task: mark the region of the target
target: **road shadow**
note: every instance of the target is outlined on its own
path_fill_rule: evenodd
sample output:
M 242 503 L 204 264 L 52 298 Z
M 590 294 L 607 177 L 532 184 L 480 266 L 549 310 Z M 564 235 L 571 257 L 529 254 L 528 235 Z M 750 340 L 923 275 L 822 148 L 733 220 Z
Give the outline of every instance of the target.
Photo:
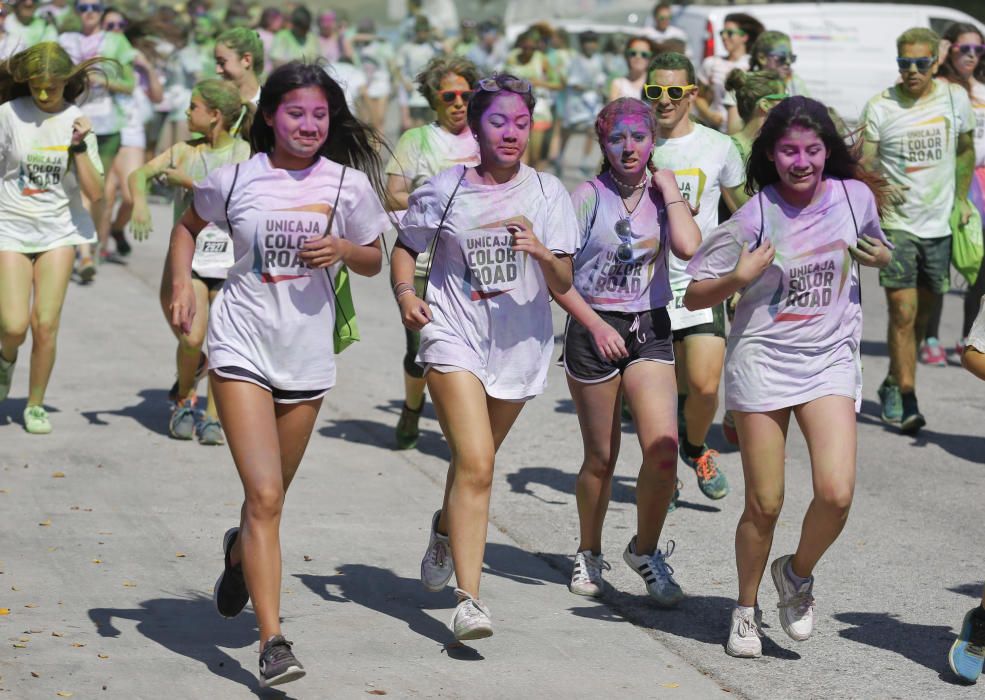
M 110 425 L 104 417 L 113 416 L 131 418 L 149 431 L 165 436 L 169 436 L 168 425 L 170 410 L 167 390 L 159 389 L 143 389 L 136 395 L 142 400 L 138 403 L 118 409 L 109 409 L 90 411 L 83 411 L 81 415 L 87 419 L 90 425 L 99 426 L 105 426 Z
M 839 636 L 852 641 L 896 653 L 913 662 L 937 672 L 941 672 L 943 677 L 950 673 L 947 662 L 947 651 L 956 636 L 951 628 L 943 625 L 923 625 L 904 622 L 891 613 L 857 612 L 837 613 L 833 618 L 851 627 L 838 632 Z
M 983 589 L 983 585 L 980 581 L 952 586 L 947 588 L 948 591 L 961 595 L 963 595 L 977 599 L 982 598 Z
M 507 475 L 507 480 L 512 492 L 530 496 L 545 503 L 553 505 L 567 505 L 571 501 L 545 498 L 536 494 L 530 487 L 535 484 L 546 486 L 558 492 L 573 496 L 576 492 L 577 474 L 550 467 L 525 467 Z M 614 475 L 612 482 L 611 502 L 635 505 L 635 477 Z M 695 503 L 678 499 L 678 508 L 713 513 L 720 512 L 720 508 L 699 503 Z
M 141 635 L 174 653 L 204 665 L 212 673 L 244 686 L 259 697 L 289 699 L 289 695 L 277 690 L 260 688 L 256 675 L 242 666 L 236 659 L 225 652 L 227 648 L 240 649 L 258 645 L 258 634 L 254 615 L 243 615 L 230 620 L 221 619 L 216 612 L 211 598 L 198 593 L 191 593 L 187 597 L 161 598 L 142 601 L 137 608 L 92 608 L 87 613 L 101 637 L 118 638 L 123 633 L 112 624 L 115 618 L 135 621 L 137 630 Z
M 382 449 L 396 450 L 395 435 L 394 433 L 397 421 L 395 416 L 391 424 L 367 419 L 329 419 L 328 424 L 319 429 L 319 434 L 325 437 L 333 438 Z M 450 453 L 441 431 L 422 428 L 415 451 L 446 461 L 450 460 Z
M 860 343 L 860 354 L 864 355 L 880 357 L 888 357 L 888 343 L 884 340 L 862 340 Z
M 27 397 L 23 398 L 8 398 L 0 402 L 0 426 L 9 425 L 18 425 L 23 429 L 23 413 L 27 405 Z M 60 413 L 59 409 L 50 405 L 45 403 L 42 407 L 49 413 Z
M 985 436 L 977 435 L 965 435 L 945 433 L 925 428 L 913 436 L 905 436 L 901 435 L 898 427 L 884 423 L 881 419 L 881 406 L 878 402 L 867 399 L 863 399 L 858 419 L 860 423 L 880 427 L 885 431 L 899 436 L 903 439 L 910 440 L 911 447 L 924 447 L 930 444 L 938 446 L 950 455 L 977 465 L 982 463 L 981 455 L 985 453 Z

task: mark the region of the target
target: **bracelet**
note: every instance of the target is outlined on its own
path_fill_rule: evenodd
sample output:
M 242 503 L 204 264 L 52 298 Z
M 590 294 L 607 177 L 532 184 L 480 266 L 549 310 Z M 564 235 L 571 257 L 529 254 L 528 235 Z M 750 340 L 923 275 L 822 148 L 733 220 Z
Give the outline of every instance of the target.
M 84 139 L 77 144 L 70 145 L 67 150 L 73 154 L 81 154 L 87 152 L 87 144 Z
M 680 200 L 676 200 L 672 202 L 665 202 L 665 207 L 678 203 L 685 203 L 685 200 L 681 199 Z
M 413 292 L 415 288 L 412 284 L 406 283 L 405 282 L 396 284 L 393 289 L 394 298 L 398 298 L 400 295 L 409 291 Z
M 415 293 L 415 291 L 412 287 L 410 288 L 401 290 L 400 292 L 395 295 L 395 299 L 399 302 L 400 297 L 405 296 L 403 295 Z

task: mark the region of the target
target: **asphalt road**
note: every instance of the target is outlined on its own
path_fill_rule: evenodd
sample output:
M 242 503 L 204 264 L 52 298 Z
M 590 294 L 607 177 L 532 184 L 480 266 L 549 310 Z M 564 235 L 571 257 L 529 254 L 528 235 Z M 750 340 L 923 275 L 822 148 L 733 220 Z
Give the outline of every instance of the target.
M 732 660 L 723 651 L 736 586 L 732 543 L 743 491 L 738 453 L 724 447 L 717 424 L 711 438 L 733 490 L 722 502 L 706 501 L 685 469 L 681 508 L 669 517 L 664 536 L 677 542 L 670 563 L 689 598 L 675 611 L 656 610 L 619 556 L 635 525 L 633 488 L 640 455 L 632 432 L 626 432 L 604 538 L 611 588 L 601 604 L 573 596 L 565 588 L 577 539 L 574 479 L 582 458 L 577 423 L 560 369 L 552 368 L 548 391 L 527 406 L 498 457 L 483 594 L 497 622 L 494 638 L 465 647 L 448 646 L 452 595 L 425 593 L 415 581 L 431 513 L 438 506 L 448 453 L 429 406 L 418 451 L 395 452 L 392 435 L 400 404 L 403 334 L 383 276 L 353 282 L 363 341 L 340 358 L 339 384 L 325 400 L 308 454 L 290 495 L 283 524 L 285 629 L 310 674 L 284 689 L 292 697 L 442 697 L 615 696 L 788 698 L 972 698 L 981 693 L 954 683 L 944 658 L 963 614 L 980 595 L 982 582 L 981 499 L 983 494 L 985 387 L 958 368 L 920 369 L 918 395 L 930 425 L 916 438 L 902 437 L 878 423 L 875 390 L 886 369 L 884 305 L 872 271 L 865 271 L 865 400 L 860 418 L 859 482 L 849 526 L 816 571 L 817 631 L 808 643 L 794 643 L 780 631 L 768 576 L 761 593 L 769 635 L 762 660 Z M 0 697 L 243 697 L 257 692 L 255 623 L 249 611 L 232 622 L 220 619 L 211 608 L 211 586 L 221 566 L 220 535 L 236 520 L 241 493 L 228 450 L 168 439 L 166 392 L 172 381 L 174 343 L 156 301 L 169 217 L 158 205 L 156 236 L 137 247 L 127 266 L 106 265 L 91 287 L 71 285 L 60 334 L 60 352 L 47 400 L 55 432 L 48 436 L 28 436 L 21 427 L 28 362 L 20 365 L 10 398 L 0 404 L 0 609 Z M 792 552 L 810 493 L 809 465 L 803 440 L 794 428 L 788 452 L 787 496 L 773 554 Z M 959 331 L 959 300 L 947 299 L 943 338 L 954 339 Z

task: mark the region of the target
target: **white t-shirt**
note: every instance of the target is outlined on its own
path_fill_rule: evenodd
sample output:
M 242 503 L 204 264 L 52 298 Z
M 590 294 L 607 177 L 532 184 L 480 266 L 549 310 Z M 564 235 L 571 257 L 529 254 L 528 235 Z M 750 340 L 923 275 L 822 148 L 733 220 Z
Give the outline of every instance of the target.
M 0 249 L 29 253 L 42 252 L 53 248 L 92 242 L 91 227 L 77 222 L 78 212 L 73 212 L 73 204 L 81 209 L 81 198 L 76 179 L 66 186 L 70 155 L 67 149 L 71 143 L 74 121 L 83 115 L 78 106 L 70 105 L 58 113 L 47 113 L 38 108 L 31 97 L 25 95 L 0 105 L 0 240 Z M 88 157 L 97 172 L 103 173 L 96 138 L 91 131 L 86 137 L 87 153 L 76 157 Z
M 408 130 L 401 135 L 385 170 L 387 175 L 401 175 L 410 181 L 411 193 L 432 176 L 454 166 L 466 166 L 473 167 L 479 164 L 479 153 L 478 144 L 471 131 L 467 128 L 458 134 L 454 134 L 439 126 L 436 121 L 426 125 Z
M 985 298 L 983 298 L 981 304 L 979 312 L 966 339 L 966 345 L 975 348 L 978 352 L 985 353 Z
M 316 391 L 333 387 L 336 375 L 333 344 L 335 305 L 331 278 L 324 269 L 311 269 L 297 257 L 307 239 L 324 236 L 341 177 L 342 166 L 323 157 L 306 170 L 290 171 L 272 167 L 266 154 L 262 153 L 239 165 L 239 173 L 228 209 L 235 258 L 226 282 L 212 307 L 208 331 L 208 351 L 211 367 L 234 366 L 262 376 L 274 388 L 292 391 Z M 389 221 L 365 173 L 347 167 L 331 233 L 359 245 L 370 244 L 389 228 Z M 194 209 L 204 219 L 226 230 L 225 202 L 234 181 L 235 165 L 228 165 L 214 171 L 194 189 Z
M 711 86 L 713 91 L 713 98 L 710 107 L 722 116 L 723 120 L 719 130 L 723 132 L 727 131 L 727 111 L 724 102 L 726 94 L 725 83 L 730 72 L 737 67 L 748 72 L 750 63 L 750 56 L 747 54 L 738 60 L 734 62 L 723 56 L 710 56 L 703 61 L 698 72 L 698 80 Z
M 554 342 L 548 288 L 539 264 L 525 254 L 513 252 L 510 243 L 515 225 L 524 221 L 548 249 L 565 254 L 575 254 L 579 227 L 568 195 L 558 178 L 522 165 L 516 177 L 500 185 L 480 185 L 461 180 L 435 247 L 426 299 L 433 313 L 433 321 L 423 328 L 417 362 L 422 365 L 451 365 L 472 372 L 484 385 L 487 393 L 497 399 L 520 400 L 531 398 L 544 390 Z M 445 208 L 465 169 L 457 166 L 436 175 L 413 193 L 399 232 L 399 241 L 418 254 L 429 248 Z
M 746 181 L 743 161 L 731 138 L 713 129 L 695 123 L 691 133 L 679 138 L 656 140 L 653 161 L 657 167 L 674 170 L 684 200 L 696 206 L 700 209 L 694 218 L 704 236 L 718 225 L 718 209 L 722 189 L 740 186 Z M 691 278 L 686 271 L 687 263 L 669 254 L 670 266 L 670 281 L 674 296 L 674 305 L 669 309 L 674 330 L 711 322 L 712 316 L 708 309 L 690 313 L 683 305 L 683 295 Z
M 906 188 L 903 201 L 898 205 L 889 204 L 883 209 L 882 226 L 886 231 L 903 231 L 923 239 L 941 238 L 951 235 L 949 220 L 955 196 L 956 147 L 958 136 L 975 129 L 975 115 L 966 91 L 959 85 L 934 80 L 931 93 L 914 103 L 904 104 L 898 85 L 888 89 L 868 101 L 861 117 L 864 128 L 864 139 L 878 145 L 878 157 L 883 173 L 891 184 Z
M 59 35 L 58 41 L 76 64 L 97 57 L 112 59 L 101 66 L 110 80 L 117 80 L 121 78 L 123 67 L 132 66 L 136 51 L 122 33 L 98 31 L 87 36 L 77 32 L 70 32 Z M 117 134 L 126 126 L 127 115 L 105 86 L 93 85 L 80 105 L 83 112 L 92 121 L 94 132 L 99 135 Z M 135 83 L 135 89 L 139 89 L 139 83 Z
M 648 187 L 636 208 L 629 214 L 608 173 L 577 186 L 571 196 L 579 227 L 579 251 L 574 261 L 575 287 L 593 309 L 637 313 L 665 307 L 672 299 L 668 275 L 668 226 L 666 212 L 661 196 L 655 188 Z M 620 220 L 628 220 L 631 228 L 628 236 L 620 237 L 615 227 Z
M 970 98 L 975 117 L 975 125 L 974 138 L 976 157 L 976 167 L 985 167 L 985 83 L 972 79 L 972 88 Z

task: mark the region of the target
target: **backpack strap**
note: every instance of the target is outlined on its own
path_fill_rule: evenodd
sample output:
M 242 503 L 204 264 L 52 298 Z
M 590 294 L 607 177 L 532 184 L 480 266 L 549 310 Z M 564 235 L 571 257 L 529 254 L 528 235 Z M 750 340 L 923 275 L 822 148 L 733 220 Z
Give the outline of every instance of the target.
M 585 238 L 583 245 L 587 243 L 591 236 L 596 220 L 600 204 L 600 193 L 593 179 L 588 181 L 595 193 L 595 201 L 590 219 L 587 228 Z
M 840 181 L 848 204 L 856 234 L 856 239 L 860 238 L 860 235 L 856 217 L 848 194 L 844 179 L 841 179 Z
M 431 251 L 426 269 L 422 294 L 422 298 L 426 298 L 426 295 L 433 263 L 437 250 L 438 241 L 453 200 L 463 181 L 467 172 L 468 166 L 463 166 L 462 173 L 457 182 L 447 202 L 439 222 L 434 238 L 430 247 Z
M 240 170 L 240 163 L 237 161 L 234 171 L 234 177 L 229 191 L 225 200 L 225 217 L 229 235 L 232 235 L 233 229 L 229 217 L 229 207 L 232 195 L 235 188 Z
M 760 190 L 757 195 L 758 200 L 760 207 L 761 220 L 756 242 L 754 249 L 759 247 L 762 243 L 765 226 L 765 218 L 763 204 L 762 190 Z

